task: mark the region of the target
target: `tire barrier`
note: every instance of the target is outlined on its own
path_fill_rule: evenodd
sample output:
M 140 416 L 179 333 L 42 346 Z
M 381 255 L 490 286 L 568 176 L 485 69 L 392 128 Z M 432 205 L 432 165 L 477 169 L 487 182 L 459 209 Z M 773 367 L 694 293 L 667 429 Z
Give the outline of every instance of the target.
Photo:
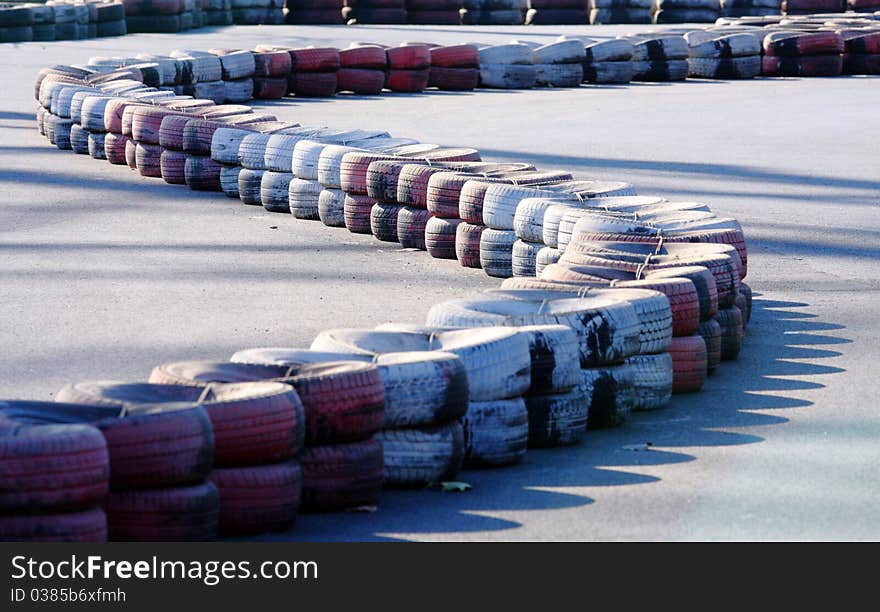
M 454 478 L 460 469 L 515 464 L 532 448 L 575 444 L 592 429 L 622 425 L 632 411 L 661 409 L 674 394 L 699 391 L 709 374 L 741 351 L 750 311 L 747 249 L 741 226 L 702 205 L 636 195 L 627 183 L 589 181 L 528 165 L 481 162 L 479 151 L 392 138 L 386 132 L 297 127 L 235 104 L 216 104 L 214 100 L 136 97 L 155 93 L 144 81 L 180 80 L 155 61 L 96 74 L 61 68 L 40 73 L 38 123 L 57 146 L 83 148 L 83 137 L 103 135 L 118 160 L 120 143 L 133 144 L 137 169 L 150 175 L 166 156 L 170 180 L 179 181 L 180 161 L 198 160 L 211 160 L 219 178 L 240 188 L 242 174 L 260 175 L 255 203 L 284 210 L 277 187 L 264 203 L 260 188 L 267 173 L 287 187 L 286 213 L 327 223 L 430 249 L 434 256 L 481 261 L 489 273 L 510 277 L 498 289 L 432 306 L 424 326 L 395 324 L 376 329 L 336 329 L 319 333 L 309 349 L 251 349 L 234 354 L 230 362 L 178 362 L 155 367 L 147 383 L 80 383 L 63 388 L 54 403 L 0 403 L 0 455 L 19 443 L 51 474 L 54 453 L 67 447 L 25 441 L 25 437 L 74 435 L 73 442 L 95 446 L 75 478 L 61 474 L 63 487 L 42 488 L 43 479 L 19 479 L 18 489 L 0 495 L 0 534 L 7 539 L 199 539 L 289 529 L 299 512 L 376 506 L 382 487 L 418 487 Z M 577 65 L 619 61 L 628 54 L 648 61 L 682 54 L 676 43 L 599 45 L 572 40 L 527 50 L 552 65 L 553 57 L 578 57 Z M 228 50 L 207 56 L 181 51 L 184 81 L 250 74 L 250 62 Z M 682 40 L 686 49 L 711 59 L 755 49 L 752 41 L 716 34 Z M 272 59 L 254 59 L 253 75 L 270 73 Z M 851 49 L 871 49 L 871 37 L 854 37 Z M 491 55 L 521 52 L 516 43 Z M 422 51 L 398 52 L 402 58 L 423 57 Z

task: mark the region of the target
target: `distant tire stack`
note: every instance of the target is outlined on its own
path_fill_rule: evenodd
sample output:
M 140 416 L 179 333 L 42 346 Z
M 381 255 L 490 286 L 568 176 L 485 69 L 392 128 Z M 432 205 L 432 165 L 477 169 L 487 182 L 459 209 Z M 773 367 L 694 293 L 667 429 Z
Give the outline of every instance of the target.
M 107 443 L 101 431 L 75 412 L 71 415 L 57 414 L 57 405 L 47 402 L 2 401 L 0 405 L 0 462 L 3 466 L 0 483 L 0 541 L 37 542 L 98 542 L 107 540 L 107 519 L 102 507 L 109 491 L 110 465 Z
M 585 59 L 585 50 L 581 41 L 574 39 L 565 39 L 537 47 L 532 52 L 532 61 L 536 68 L 536 85 L 552 87 L 579 87 L 583 79 L 583 63 Z
M 340 66 L 337 76 L 337 91 L 363 95 L 379 95 L 385 87 L 386 73 L 388 61 L 386 49 L 381 46 L 356 45 L 339 51 Z
M 656 24 L 681 23 L 714 23 L 720 15 L 720 0 L 654 0 L 652 21 Z
M 800 32 L 782 31 L 768 34 L 763 41 L 764 55 L 762 62 L 762 75 L 769 76 L 807 77 L 830 76 L 839 76 L 843 70 L 843 54 L 845 50 L 844 40 L 840 34 L 832 31 Z
M 291 24 L 305 25 L 320 24 L 340 24 L 344 23 L 342 15 L 343 0 L 286 0 L 285 5 L 287 11 L 285 15 L 285 22 Z
M 281 99 L 287 94 L 292 66 L 292 59 L 289 52 L 285 50 L 268 50 L 257 50 L 253 52 L 255 66 L 253 90 L 255 99 Z
M 527 89 L 535 86 L 537 79 L 537 69 L 532 62 L 532 49 L 527 45 L 514 43 L 484 47 L 480 49 L 480 87 L 511 89 Z
M 451 331 L 432 333 L 427 332 L 347 330 L 329 330 L 318 335 L 311 345 L 312 350 L 338 352 L 357 352 L 363 354 L 381 354 L 405 347 L 411 350 L 431 350 L 458 355 L 467 374 L 469 400 L 466 414 L 460 419 L 464 432 L 464 466 L 476 467 L 509 465 L 519 462 L 526 452 L 528 440 L 528 413 L 521 395 L 530 387 L 530 358 L 528 338 L 512 329 L 493 328 L 478 330 Z M 448 441 L 442 448 L 450 449 Z
M 782 0 L 780 8 L 783 15 L 801 15 L 821 13 L 843 13 L 846 9 L 847 0 Z
M 193 14 L 194 2 L 181 0 L 123 0 L 126 12 L 127 31 L 133 33 L 175 33 L 193 28 L 195 24 Z
M 325 47 L 323 48 L 313 48 L 291 49 L 292 69 L 289 78 L 288 92 L 300 97 L 330 97 L 336 94 L 337 88 L 337 72 L 340 67 L 340 60 L 339 51 L 334 48 Z
M 9 42 L 9 43 L 28 42 L 35 40 L 34 26 L 35 22 L 35 11 L 29 6 L 4 4 L 0 6 L 0 43 Z M 51 40 L 55 40 L 53 24 Z
M 406 0 L 407 22 L 416 25 L 460 25 L 460 19 L 461 0 Z
M 460 12 L 461 23 L 465 25 L 520 25 L 524 23 L 525 15 L 527 8 L 527 0 L 463 0 Z
M 721 14 L 725 17 L 738 17 L 753 16 L 778 15 L 780 11 L 780 0 L 721 0 Z
M 480 62 L 479 49 L 474 45 L 465 44 L 459 45 L 432 47 L 430 51 L 431 62 L 428 86 L 449 91 L 469 91 L 478 88 L 480 77 Z
M 600 84 L 624 84 L 632 81 L 633 71 L 632 57 L 634 52 L 632 43 L 624 39 L 612 39 L 610 40 L 587 43 L 585 47 L 585 57 L 583 66 L 584 82 Z
M 284 19 L 283 8 L 284 0 L 231 0 L 231 8 L 233 23 L 237 25 L 279 25 L 284 23 Z
M 288 387 L 287 398 L 295 398 L 296 433 L 290 444 L 296 447 L 297 463 L 289 462 L 286 471 L 294 470 L 295 487 L 288 488 L 288 497 L 280 508 L 273 508 L 268 520 L 252 521 L 254 525 L 270 526 L 272 531 L 285 530 L 293 520 L 299 503 L 299 482 L 301 478 L 303 510 L 340 510 L 358 506 L 375 505 L 382 482 L 382 453 L 374 435 L 382 426 L 384 402 L 382 384 L 376 367 L 370 364 L 348 361 L 309 364 L 276 360 L 269 363 L 184 362 L 163 365 L 153 370 L 151 380 L 162 383 L 190 385 L 210 389 L 213 381 Z M 273 495 L 272 482 L 265 482 L 267 502 L 282 498 L 283 489 Z M 262 443 L 269 443 L 272 439 L 264 435 Z
M 409 45 L 386 49 L 388 61 L 388 70 L 385 81 L 385 88 L 395 92 L 414 93 L 421 93 L 428 85 L 430 75 L 431 59 L 430 48 L 426 45 Z
M 254 87 L 255 60 L 252 51 L 241 50 L 212 49 L 208 52 L 218 56 L 221 66 L 221 74 L 225 89 L 224 103 L 242 103 L 250 101 L 253 97 Z
M 663 82 L 686 80 L 689 68 L 687 60 L 689 55 L 689 51 L 687 43 L 682 36 L 658 34 L 654 36 L 648 35 L 635 35 L 626 37 L 633 45 L 633 81 Z
M 528 0 L 528 8 L 525 21 L 526 25 L 547 25 L 558 24 L 581 25 L 588 24 L 590 20 L 590 9 L 589 0 Z
M 648 24 L 652 22 L 652 0 L 590 0 L 590 24 L 596 25 L 621 23 L 640 24 Z
M 349 24 L 383 24 L 402 25 L 407 23 L 406 0 L 344 0 L 344 7 L 342 11 L 343 20 Z
M 714 79 L 746 79 L 761 75 L 761 39 L 759 35 L 746 33 L 725 35 L 722 31 L 705 32 L 695 31 L 685 35 L 689 48 L 688 64 L 690 77 Z

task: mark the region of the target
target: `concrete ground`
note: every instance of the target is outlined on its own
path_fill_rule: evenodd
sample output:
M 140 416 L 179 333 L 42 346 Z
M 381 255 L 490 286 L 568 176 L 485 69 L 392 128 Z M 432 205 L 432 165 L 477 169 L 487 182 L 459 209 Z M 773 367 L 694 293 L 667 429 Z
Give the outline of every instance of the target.
M 699 394 L 676 397 L 668 409 L 636 416 L 621 429 L 589 433 L 577 448 L 530 452 L 522 465 L 502 470 L 463 472 L 461 479 L 473 485 L 471 492 L 395 491 L 384 493 L 378 512 L 301 516 L 294 531 L 272 539 L 345 540 L 400 539 L 435 540 L 874 540 L 880 538 L 880 470 L 877 318 L 880 245 L 880 174 L 877 169 L 876 104 L 880 79 L 855 77 L 581 87 L 575 90 L 489 91 L 285 101 L 270 105 L 278 117 L 327 126 L 377 128 L 444 144 L 477 146 L 488 160 L 528 160 L 543 168 L 565 168 L 585 177 L 629 180 L 643 193 L 708 202 L 716 212 L 739 218 L 749 238 L 749 281 L 757 296 L 741 359 L 725 363 Z M 214 194 L 199 194 L 49 146 L 34 130 L 33 77 L 42 65 L 85 62 L 90 56 L 169 51 L 175 48 L 248 47 L 260 42 L 343 45 L 350 41 L 504 41 L 514 37 L 549 41 L 562 32 L 607 36 L 634 30 L 636 26 L 500 28 L 244 27 L 202 30 L 184 36 L 139 35 L 116 39 L 0 46 L 0 283 L 0 397 L 47 399 L 64 383 L 84 379 L 143 380 L 155 364 L 170 360 L 226 357 L 240 348 L 271 345 L 306 346 L 321 328 L 422 320 L 431 304 L 498 285 L 482 273 L 315 223 L 267 213 Z

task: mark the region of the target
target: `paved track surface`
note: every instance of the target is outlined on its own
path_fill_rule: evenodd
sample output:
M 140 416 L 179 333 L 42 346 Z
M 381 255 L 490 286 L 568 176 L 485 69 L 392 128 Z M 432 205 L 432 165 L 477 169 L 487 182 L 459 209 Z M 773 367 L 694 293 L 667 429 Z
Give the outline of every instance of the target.
M 284 101 L 271 107 L 282 118 L 329 126 L 379 128 L 428 141 L 479 147 L 488 160 L 521 160 L 586 176 L 632 181 L 641 193 L 708 202 L 717 212 L 740 218 L 750 241 L 750 284 L 757 293 L 752 321 L 740 361 L 724 364 L 699 395 L 676 397 L 669 409 L 636 416 L 625 428 L 589 434 L 577 448 L 529 453 L 522 466 L 461 474 L 474 488 L 468 493 L 388 491 L 377 513 L 301 516 L 294 531 L 271 539 L 567 540 L 748 539 L 880 539 L 880 437 L 877 324 L 880 205 L 876 113 L 880 78 L 852 78 L 633 84 L 572 90 L 492 91 Z M 167 52 L 175 48 L 249 47 L 257 43 L 343 45 L 350 41 L 502 42 L 514 37 L 550 41 L 560 32 L 608 36 L 634 30 L 636 26 L 503 28 L 377 27 L 282 27 L 207 29 L 186 36 L 138 35 L 117 39 L 0 46 L 0 344 L 0 395 L 47 400 L 65 382 L 83 379 L 144 379 L 153 365 L 171 359 L 225 358 L 239 348 L 270 345 L 306 346 L 319 330 L 333 326 L 371 326 L 388 321 L 421 321 L 432 303 L 498 285 L 482 273 L 345 232 L 247 207 L 216 194 L 199 194 L 49 146 L 34 130 L 32 80 L 40 66 L 137 51 Z

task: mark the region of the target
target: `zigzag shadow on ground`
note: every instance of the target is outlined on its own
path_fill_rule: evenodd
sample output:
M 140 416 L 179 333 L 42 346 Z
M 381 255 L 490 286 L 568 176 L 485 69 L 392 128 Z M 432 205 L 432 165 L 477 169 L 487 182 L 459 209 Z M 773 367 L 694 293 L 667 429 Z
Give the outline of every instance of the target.
M 822 376 L 844 371 L 840 368 L 801 360 L 832 359 L 842 354 L 827 347 L 851 341 L 820 332 L 844 329 L 841 325 L 816 321 L 815 316 L 803 310 L 808 304 L 757 299 L 740 359 L 723 363 L 698 394 L 676 395 L 668 407 L 654 412 L 636 414 L 621 428 L 589 432 L 578 446 L 529 452 L 522 464 L 512 468 L 462 472 L 458 478 L 474 486 L 468 493 L 442 493 L 434 490 L 384 491 L 376 513 L 301 514 L 296 527 L 289 533 L 260 536 L 266 540 L 395 540 L 487 531 L 511 530 L 511 534 L 521 523 L 491 516 L 493 512 L 520 511 L 545 511 L 590 505 L 594 499 L 571 489 L 590 488 L 590 495 L 601 496 L 601 486 L 633 486 L 661 479 L 645 473 L 653 466 L 690 462 L 700 457 L 673 449 L 754 444 L 765 439 L 753 433 L 742 433 L 729 430 L 785 424 L 787 417 L 762 412 L 809 407 L 812 401 L 786 395 L 789 391 L 801 395 L 823 387 Z M 639 473 L 626 469 L 639 467 Z

